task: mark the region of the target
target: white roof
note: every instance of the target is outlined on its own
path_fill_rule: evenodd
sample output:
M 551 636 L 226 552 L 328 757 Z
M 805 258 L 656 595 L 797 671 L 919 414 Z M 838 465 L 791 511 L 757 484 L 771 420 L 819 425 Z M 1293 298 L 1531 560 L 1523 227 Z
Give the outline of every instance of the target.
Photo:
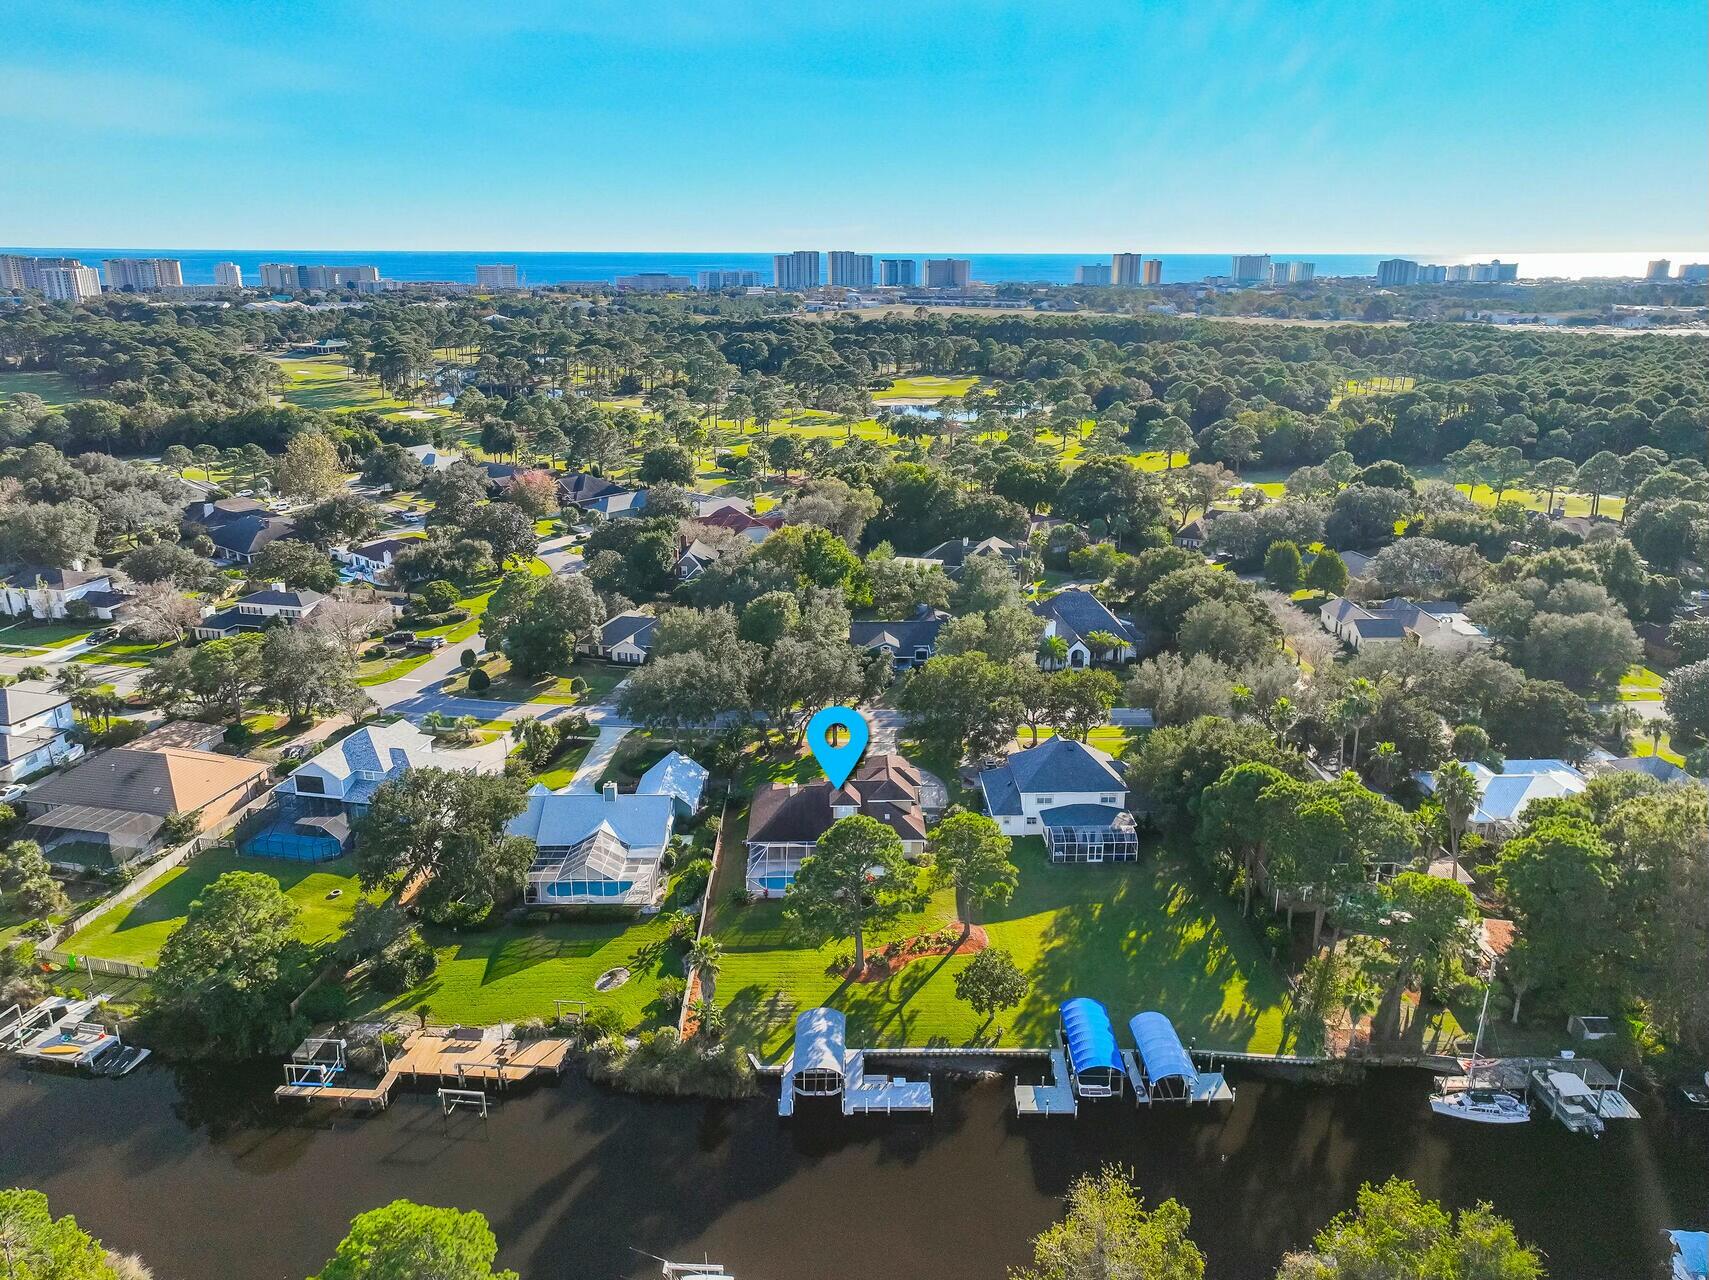
M 637 786 L 638 794 L 670 795 L 691 810 L 698 809 L 709 773 L 705 766 L 677 751 L 671 751 L 641 776 Z
M 1471 819 L 1475 825 L 1508 822 L 1516 819 L 1533 800 L 1576 795 L 1584 791 L 1588 781 L 1581 772 L 1565 761 L 1557 759 L 1512 759 L 1506 761 L 1502 772 L 1496 773 L 1477 761 L 1463 762 L 1476 780 L 1480 795 L 1480 802 Z M 1435 775 L 1421 772 L 1414 777 L 1427 794 L 1435 791 Z
M 540 848 L 565 848 L 580 844 L 604 826 L 630 851 L 661 849 L 668 842 L 674 825 L 675 801 L 671 796 L 622 793 L 607 796 L 604 792 L 550 792 L 538 787 L 530 791 L 526 809 L 509 823 L 508 834 L 532 839 Z
M 819 1007 L 804 1011 L 797 1018 L 791 1065 L 791 1074 L 807 1070 L 816 1070 L 842 1073 L 845 1067 L 846 1047 L 846 1018 L 840 1011 L 826 1007 Z

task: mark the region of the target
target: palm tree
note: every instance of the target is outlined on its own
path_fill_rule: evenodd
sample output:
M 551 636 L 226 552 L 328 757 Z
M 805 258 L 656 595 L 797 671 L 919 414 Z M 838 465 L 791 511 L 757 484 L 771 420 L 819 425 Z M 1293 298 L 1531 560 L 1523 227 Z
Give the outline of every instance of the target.
M 1456 761 L 1445 765 L 1437 771 L 1434 793 L 1441 807 L 1448 828 L 1451 856 L 1457 861 L 1460 834 L 1466 828 L 1481 798 L 1476 778 L 1464 764 Z
M 685 970 L 689 975 L 699 974 L 705 977 L 715 977 L 720 970 L 723 951 L 722 943 L 716 938 L 708 936 L 697 939 L 685 954 L 684 961 Z
M 1359 736 L 1362 729 L 1374 716 L 1377 705 L 1377 691 L 1371 680 L 1361 677 L 1351 681 L 1343 699 L 1353 733 L 1353 743 L 1352 754 L 1348 763 L 1357 766 L 1359 749 Z
M 1102 658 L 1111 657 L 1120 650 L 1124 642 L 1120 637 L 1103 630 L 1095 630 L 1087 634 L 1086 641 L 1096 657 Z
M 1069 645 L 1062 636 L 1049 636 L 1041 638 L 1038 648 L 1038 655 L 1041 665 L 1049 669 L 1057 669 L 1066 664 L 1069 653 Z

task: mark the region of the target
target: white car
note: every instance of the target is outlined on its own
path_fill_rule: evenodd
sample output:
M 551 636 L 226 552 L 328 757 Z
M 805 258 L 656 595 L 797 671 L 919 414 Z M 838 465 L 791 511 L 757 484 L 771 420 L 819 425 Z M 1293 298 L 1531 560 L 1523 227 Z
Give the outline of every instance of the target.
M 28 789 L 21 783 L 10 783 L 0 787 L 0 803 L 8 804 L 24 795 Z

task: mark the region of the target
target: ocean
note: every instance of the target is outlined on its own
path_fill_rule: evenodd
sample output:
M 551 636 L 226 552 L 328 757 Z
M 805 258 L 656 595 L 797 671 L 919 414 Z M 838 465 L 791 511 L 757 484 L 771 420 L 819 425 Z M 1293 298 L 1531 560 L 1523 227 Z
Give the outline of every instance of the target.
M 700 270 L 754 270 L 764 285 L 772 281 L 771 254 L 717 251 L 669 253 L 607 252 L 332 251 L 309 249 L 232 249 L 39 247 L 0 249 L 4 253 L 75 257 L 94 267 L 107 257 L 167 257 L 180 259 L 186 285 L 213 284 L 215 263 L 229 261 L 241 266 L 246 283 L 259 283 L 259 265 L 264 262 L 375 266 L 386 280 L 474 283 L 478 263 L 516 263 L 530 285 L 611 280 L 618 276 L 643 272 L 665 272 L 693 277 Z M 1705 251 L 1646 252 L 1536 255 L 1530 271 L 1524 254 L 1476 254 L 1476 260 L 1519 258 L 1522 278 L 1639 275 L 1648 257 L 1671 256 L 1676 262 L 1709 260 Z M 972 254 L 968 254 L 976 282 L 1072 284 L 1077 265 L 1108 262 L 1109 254 Z M 1472 255 L 1419 252 L 1372 254 L 1300 253 L 1271 252 L 1274 261 L 1314 261 L 1318 276 L 1374 276 L 1379 259 L 1395 256 L 1444 263 L 1475 260 Z M 1231 254 L 1150 254 L 1162 260 L 1164 283 L 1191 282 L 1231 272 Z M 875 251 L 873 256 L 922 259 L 943 254 Z

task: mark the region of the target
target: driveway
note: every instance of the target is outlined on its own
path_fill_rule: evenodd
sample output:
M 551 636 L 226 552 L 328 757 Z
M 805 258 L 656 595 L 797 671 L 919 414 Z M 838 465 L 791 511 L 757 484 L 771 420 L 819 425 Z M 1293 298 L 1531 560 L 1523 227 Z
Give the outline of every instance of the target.
M 620 744 L 633 728 L 628 723 L 616 720 L 608 720 L 600 724 L 598 734 L 571 783 L 565 790 L 586 793 L 595 791 L 599 780 L 615 754 Z
M 540 541 L 536 554 L 555 574 L 578 571 L 583 563 L 583 558 L 571 549 L 580 540 L 576 535 L 566 534 Z

